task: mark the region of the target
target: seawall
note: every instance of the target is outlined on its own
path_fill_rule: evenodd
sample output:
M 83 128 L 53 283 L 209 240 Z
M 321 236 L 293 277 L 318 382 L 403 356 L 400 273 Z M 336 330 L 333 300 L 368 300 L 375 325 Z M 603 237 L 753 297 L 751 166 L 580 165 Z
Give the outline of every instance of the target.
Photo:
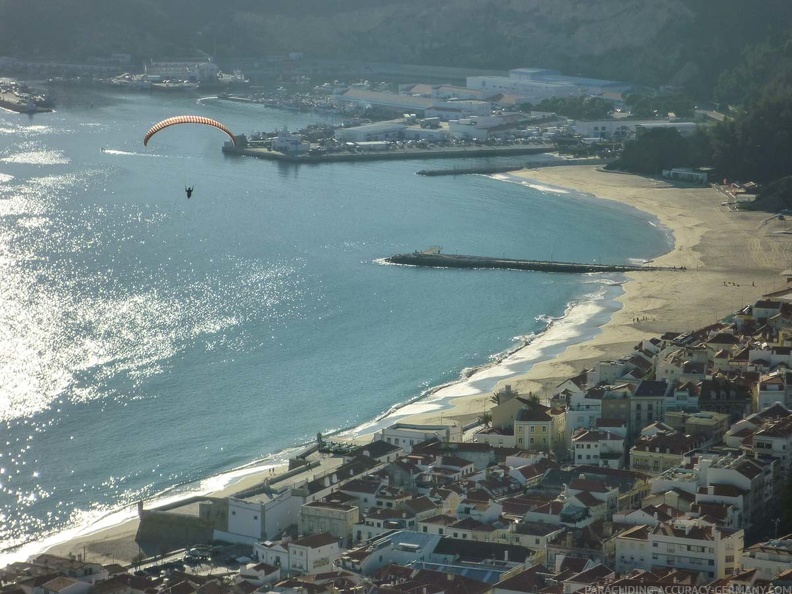
M 290 155 L 264 148 L 235 147 L 228 143 L 221 148 L 224 154 L 250 156 L 263 159 L 291 163 L 309 163 L 313 164 L 326 163 L 389 160 L 409 160 L 484 157 L 515 156 L 548 153 L 556 148 L 552 145 L 541 145 L 513 147 L 498 147 L 448 148 L 440 150 L 414 148 L 393 150 L 378 152 L 359 152 L 353 153 L 347 152 L 318 155 L 303 154 L 297 155 Z

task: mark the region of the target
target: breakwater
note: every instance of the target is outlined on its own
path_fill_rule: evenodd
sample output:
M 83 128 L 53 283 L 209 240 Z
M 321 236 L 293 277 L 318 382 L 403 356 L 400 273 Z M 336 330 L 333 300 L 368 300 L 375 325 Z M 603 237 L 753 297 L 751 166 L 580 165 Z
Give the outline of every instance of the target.
M 427 267 L 459 268 L 480 269 L 485 268 L 522 270 L 561 273 L 623 272 L 672 270 L 684 272 L 685 268 L 677 268 L 637 265 L 619 265 L 596 263 L 582 263 L 512 259 L 453 254 L 444 254 L 433 251 L 426 251 L 395 255 L 384 259 L 387 263 Z

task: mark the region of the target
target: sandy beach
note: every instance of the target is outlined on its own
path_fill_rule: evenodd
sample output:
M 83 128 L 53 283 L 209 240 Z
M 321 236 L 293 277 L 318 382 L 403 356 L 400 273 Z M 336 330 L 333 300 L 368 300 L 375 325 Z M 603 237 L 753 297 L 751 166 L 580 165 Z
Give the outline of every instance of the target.
M 674 244 L 672 251 L 654 260 L 657 266 L 682 268 L 686 270 L 629 272 L 624 294 L 619 299 L 621 306 L 593 339 L 570 347 L 550 360 L 538 362 L 526 374 L 503 381 L 522 393 L 550 394 L 554 386 L 598 361 L 617 358 L 630 352 L 639 341 L 670 331 L 684 331 L 710 324 L 767 293 L 785 286 L 785 279 L 778 274 L 790 266 L 792 236 L 785 234 L 786 222 L 768 218 L 768 214 L 735 211 L 723 204 L 729 198 L 713 188 L 686 186 L 636 176 L 602 172 L 588 165 L 523 170 L 512 174 L 521 183 L 572 189 L 635 207 L 649 214 L 673 234 Z M 80 536 L 49 549 L 56 554 L 85 553 L 89 559 L 101 562 L 129 562 L 138 550 L 133 540 L 138 524 L 134 519 L 105 529 Z M 442 412 L 418 406 L 420 413 L 401 420 L 417 423 L 471 422 L 490 405 L 488 393 L 456 398 Z M 261 482 L 268 472 L 248 476 L 214 496 L 227 496 Z M 545 198 L 552 201 L 557 194 L 548 191 Z M 618 229 L 614 229 L 614 241 L 618 241 Z
M 570 189 L 634 207 L 652 216 L 673 235 L 674 249 L 651 262 L 657 266 L 682 268 L 686 271 L 652 271 L 628 273 L 624 293 L 619 299 L 621 306 L 593 339 L 570 347 L 550 360 L 538 362 L 526 374 L 503 381 L 520 393 L 550 396 L 555 386 L 599 361 L 615 359 L 629 353 L 639 341 L 671 331 L 683 332 L 710 324 L 767 293 L 785 287 L 786 279 L 779 274 L 789 268 L 792 255 L 792 236 L 786 234 L 787 223 L 760 212 L 737 211 L 723 203 L 733 200 L 715 188 L 673 183 L 663 180 L 601 171 L 592 166 L 564 166 L 520 170 L 509 175 L 524 184 Z M 489 406 L 489 394 L 453 400 L 451 411 L 443 411 L 442 419 L 469 422 Z M 432 411 L 409 419 L 413 422 L 435 423 L 440 421 L 439 413 Z M 618 230 L 614 230 L 614 240 L 618 241 Z M 547 199 L 552 200 L 554 195 L 548 192 Z

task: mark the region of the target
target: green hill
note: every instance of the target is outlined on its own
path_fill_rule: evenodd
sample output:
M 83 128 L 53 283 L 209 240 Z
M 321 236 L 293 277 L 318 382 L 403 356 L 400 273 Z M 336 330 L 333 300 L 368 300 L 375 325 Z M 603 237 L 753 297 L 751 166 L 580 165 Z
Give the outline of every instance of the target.
M 792 22 L 792 3 L 785 0 L 763 0 L 760 11 L 753 0 L 489 0 L 231 0 L 43 0 L 0 0 L 0 56 L 43 59 L 82 59 L 114 53 L 131 53 L 137 60 L 188 55 L 201 51 L 215 56 L 218 62 L 301 51 L 309 58 L 362 59 L 373 61 L 496 69 L 536 66 L 559 69 L 566 73 L 633 81 L 650 85 L 683 85 L 708 97 L 723 69 L 737 62 L 745 46 L 760 43 L 780 27 Z

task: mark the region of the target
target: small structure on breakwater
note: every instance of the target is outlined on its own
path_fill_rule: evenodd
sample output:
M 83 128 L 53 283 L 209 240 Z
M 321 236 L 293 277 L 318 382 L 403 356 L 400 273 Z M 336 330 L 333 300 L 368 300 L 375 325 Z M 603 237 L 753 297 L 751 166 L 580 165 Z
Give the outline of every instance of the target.
M 385 259 L 387 263 L 427 267 L 460 268 L 483 268 L 506 269 L 564 273 L 616 272 L 686 270 L 684 267 L 680 268 L 634 265 L 617 265 L 597 263 L 582 263 L 530 260 L 523 260 L 452 254 L 443 254 L 436 246 L 423 251 L 417 251 L 406 254 L 398 254 Z

